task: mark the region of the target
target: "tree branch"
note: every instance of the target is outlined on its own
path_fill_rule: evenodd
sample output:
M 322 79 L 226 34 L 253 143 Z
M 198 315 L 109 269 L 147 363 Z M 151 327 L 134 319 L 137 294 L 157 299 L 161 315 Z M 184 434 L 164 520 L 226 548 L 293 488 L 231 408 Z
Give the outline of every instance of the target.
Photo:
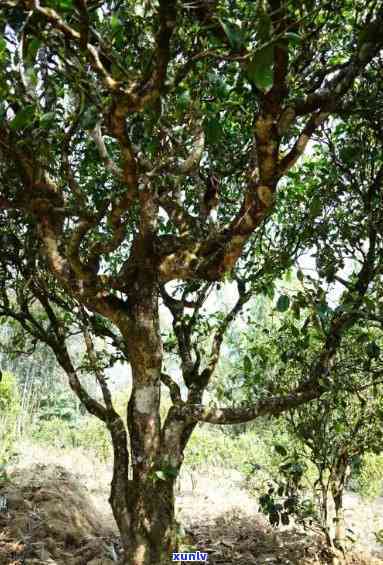
M 98 49 L 93 45 L 88 43 L 84 46 L 84 26 L 81 33 L 77 31 L 64 21 L 58 13 L 54 9 L 46 7 L 42 7 L 39 0 L 23 0 L 26 7 L 35 11 L 45 18 L 53 27 L 59 31 L 68 39 L 74 41 L 80 45 L 86 53 L 94 71 L 101 77 L 106 87 L 112 92 L 118 91 L 120 87 L 119 83 L 110 75 L 102 63 Z
M 321 124 L 325 122 L 329 115 L 329 112 L 317 112 L 316 114 L 312 115 L 299 136 L 293 147 L 286 156 L 281 159 L 279 166 L 279 175 L 280 177 L 287 173 L 287 171 L 295 165 L 304 152 L 313 134 Z
M 292 105 L 294 108 L 296 115 L 302 115 L 323 109 L 327 110 L 328 105 L 332 107 L 346 92 L 362 68 L 363 68 L 370 62 L 372 58 L 378 54 L 383 45 L 383 40 L 381 32 L 383 21 L 383 16 L 379 14 L 374 21 L 366 23 L 360 34 L 358 45 L 354 54 L 347 65 L 328 81 L 326 87 L 299 100 L 293 101 Z
M 121 170 L 114 162 L 110 157 L 106 148 L 104 140 L 102 134 L 101 129 L 101 125 L 98 123 L 93 130 L 90 131 L 90 135 L 95 143 L 97 147 L 100 157 L 105 166 L 117 179 L 121 181 L 123 179 L 123 175 Z
M 161 373 L 161 380 L 164 385 L 166 385 L 169 390 L 171 399 L 174 404 L 182 402 L 181 392 L 178 384 L 168 375 L 164 373 Z

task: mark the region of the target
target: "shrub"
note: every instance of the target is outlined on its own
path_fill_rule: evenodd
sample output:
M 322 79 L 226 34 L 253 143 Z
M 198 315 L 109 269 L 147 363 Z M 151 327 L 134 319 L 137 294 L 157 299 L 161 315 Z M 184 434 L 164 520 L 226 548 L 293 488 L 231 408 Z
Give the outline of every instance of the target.
M 17 419 L 20 413 L 20 399 L 16 379 L 12 373 L 4 372 L 0 384 L 0 465 L 7 463 L 14 453 L 15 442 L 17 435 Z
M 40 443 L 56 447 L 67 448 L 81 447 L 85 450 L 94 452 L 99 459 L 104 462 L 110 458 L 112 453 L 111 443 L 107 429 L 97 418 L 89 416 L 85 416 L 74 423 L 65 421 L 57 417 L 40 421 L 32 433 L 32 438 Z
M 245 475 L 251 474 L 254 466 L 259 466 L 267 468 L 275 466 L 272 451 L 269 447 L 264 435 L 255 430 L 250 430 L 233 437 L 225 433 L 219 428 L 210 426 L 206 424 L 200 424 L 196 429 L 191 438 L 186 449 L 184 464 L 187 467 L 191 467 L 203 470 L 205 468 L 217 468 L 234 469 Z
M 56 447 L 77 447 L 76 430 L 74 425 L 65 421 L 58 417 L 54 417 L 48 420 L 40 420 L 33 430 L 32 434 L 32 438 L 38 442 L 44 444 Z
M 12 373 L 8 372 L 4 372 L 1 379 L 0 384 L 0 409 L 1 413 L 15 414 L 18 415 L 20 411 L 20 400 L 18 388 L 16 378 Z
M 88 416 L 83 419 L 81 425 L 77 429 L 75 434 L 77 445 L 85 449 L 91 449 L 102 462 L 106 462 L 112 458 L 112 446 L 109 433 L 103 422 L 95 417 Z
M 359 473 L 356 480 L 357 484 L 357 489 L 364 498 L 370 499 L 381 495 L 383 487 L 383 454 L 366 453 L 362 458 Z

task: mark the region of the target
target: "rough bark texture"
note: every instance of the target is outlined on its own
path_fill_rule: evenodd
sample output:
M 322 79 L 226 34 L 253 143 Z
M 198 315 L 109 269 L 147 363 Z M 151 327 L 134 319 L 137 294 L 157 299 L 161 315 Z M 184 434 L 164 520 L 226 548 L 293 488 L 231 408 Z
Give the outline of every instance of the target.
M 330 479 L 332 496 L 334 501 L 335 509 L 335 526 L 334 543 L 337 548 L 343 550 L 345 546 L 346 536 L 343 502 L 343 495 L 346 481 L 349 471 L 348 454 L 343 454 L 338 460 L 333 471 L 332 476 Z
M 329 523 L 328 498 L 328 483 L 324 479 L 322 473 L 319 479 L 320 494 L 318 504 L 320 513 L 320 517 L 321 527 L 324 533 L 326 541 L 330 548 L 332 545 L 331 526 Z
M 190 320 L 183 314 L 188 301 L 168 296 L 164 287 L 168 281 L 192 281 L 197 285 L 222 280 L 235 266 L 249 240 L 273 209 L 278 182 L 302 155 L 310 139 L 381 46 L 381 15 L 365 22 L 360 39 L 354 38 L 354 51 L 339 70 L 323 68 L 313 56 L 313 82 L 299 99 L 294 99 L 294 67 L 290 65 L 287 33 L 301 24 L 288 21 L 296 16 L 285 13 L 289 5 L 277 0 L 264 4 L 269 12 L 275 39 L 268 41 L 274 52 L 272 88 L 261 90 L 252 85 L 255 95 L 251 149 L 243 151 L 238 167 L 238 206 L 234 205 L 230 217 L 212 224 L 206 222 L 206 210 L 176 197 L 177 176 L 187 181 L 207 156 L 203 126 L 205 115 L 193 133 L 193 143 L 167 142 L 156 136 L 158 124 L 152 125 L 154 145 L 145 136 L 140 147 L 133 144 L 129 135 L 141 113 L 152 114 L 162 98 L 170 97 L 170 109 L 181 95 L 177 88 L 197 60 L 213 55 L 212 71 L 225 67 L 227 60 L 238 60 L 245 74 L 254 46 L 234 48 L 222 25 L 216 2 L 194 6 L 167 0 L 147 4 L 158 11 L 145 26 L 154 33 L 137 68 L 124 67 L 127 46 L 111 48 L 110 37 L 102 38 L 104 23 L 98 32 L 89 27 L 87 2 L 75 2 L 74 12 L 42 6 L 37 0 L 22 0 L 12 3 L 34 23 L 21 26 L 19 41 L 43 43 L 50 55 L 49 79 L 54 77 L 56 60 L 60 62 L 58 79 L 65 96 L 60 105 L 66 109 L 69 100 L 80 100 L 78 112 L 64 118 L 70 123 L 42 159 L 32 145 L 19 145 L 34 127 L 34 121 L 19 135 L 10 117 L 41 99 L 35 118 L 46 113 L 54 89 L 48 80 L 30 94 L 24 70 L 31 62 L 3 66 L 12 70 L 5 81 L 22 98 L 2 112 L 0 131 L 1 182 L 0 211 L 14 212 L 33 229 L 40 246 L 36 263 L 52 275 L 55 284 L 80 312 L 88 356 L 103 394 L 103 403 L 88 396 L 66 350 L 60 324 L 50 304 L 52 291 L 43 280 L 34 285 L 36 275 L 15 259 L 14 266 L 47 313 L 53 333 L 49 333 L 30 312 L 15 315 L 5 298 L 1 314 L 12 315 L 30 333 L 50 345 L 69 378 L 70 385 L 89 412 L 103 421 L 111 434 L 114 452 L 114 468 L 110 500 L 126 552 L 126 565 L 158 565 L 169 561 L 169 554 L 176 548 L 176 526 L 174 520 L 174 480 L 181 466 L 185 446 L 198 420 L 219 424 L 246 422 L 265 414 L 276 415 L 320 396 L 327 387 L 323 385 L 346 329 L 355 322 L 355 315 L 336 311 L 330 325 L 326 342 L 304 383 L 286 395 L 264 399 L 252 406 L 217 410 L 202 405 L 203 394 L 216 367 L 225 330 L 251 294 L 239 284 L 239 301 L 219 325 L 203 369 L 199 347 L 191 338 L 193 325 L 208 291 L 208 286 L 201 291 Z M 115 330 L 109 332 L 131 365 L 133 386 L 125 421 L 118 416 L 87 331 L 90 313 L 102 316 Z M 184 401 L 179 388 L 163 370 L 158 304 L 160 292 L 173 317 L 182 374 L 188 393 Z M 372 221 L 368 237 L 370 246 L 361 271 L 348 295 L 360 306 L 375 268 L 376 230 Z M 81 122 L 85 99 L 93 104 L 94 89 L 98 89 L 98 122 L 90 132 Z M 173 404 L 161 429 L 160 418 L 161 381 L 169 388 Z M 89 157 L 82 154 L 88 136 L 96 146 L 92 174 L 81 170 Z M 202 45 L 196 33 L 196 53 L 183 50 L 196 20 L 201 22 Z M 89 176 L 97 176 L 98 167 L 104 167 L 106 174 L 102 192 L 96 181 L 88 190 Z M 119 252 L 119 269 L 100 270 L 114 252 Z M 158 228 L 165 210 L 173 223 L 167 232 Z M 188 112 L 180 130 L 188 130 L 196 116 Z M 160 146 L 159 152 L 144 154 L 149 145 Z M 139 43 L 131 48 L 139 53 L 143 46 Z M 43 74 L 31 68 L 38 81 Z
M 176 547 L 176 526 L 174 518 L 174 476 L 167 476 L 168 469 L 161 458 L 161 425 L 159 412 L 160 404 L 162 360 L 162 345 L 159 326 L 158 299 L 158 289 L 149 264 L 137 273 L 137 279 L 129 294 L 129 317 L 120 319 L 120 330 L 126 342 L 132 371 L 133 383 L 131 396 L 129 401 L 127 418 L 130 441 L 133 475 L 128 487 L 129 539 L 126 550 L 126 563 L 133 565 L 145 565 L 168 562 L 170 554 Z M 117 499 L 120 494 L 116 491 Z
M 174 484 L 173 480 L 164 481 L 159 479 L 152 481 L 137 481 L 132 489 L 129 510 L 132 517 L 129 535 L 129 543 L 126 549 L 125 563 L 131 565 L 147 565 L 157 563 L 162 565 L 169 562 L 172 552 L 177 551 L 177 526 L 174 516 Z

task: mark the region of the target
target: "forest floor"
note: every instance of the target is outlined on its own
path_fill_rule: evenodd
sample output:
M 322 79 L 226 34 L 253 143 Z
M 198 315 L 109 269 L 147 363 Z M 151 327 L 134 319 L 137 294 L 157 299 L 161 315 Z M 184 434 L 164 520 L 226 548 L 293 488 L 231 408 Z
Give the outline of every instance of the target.
M 25 444 L 19 447 L 19 460 L 10 471 L 10 482 L 0 488 L 0 494 L 6 497 L 8 505 L 7 511 L 0 512 L 0 565 L 113 565 L 118 552 L 117 530 L 107 501 L 111 469 L 78 449 L 62 450 Z M 333 562 L 319 538 L 296 528 L 273 529 L 269 526 L 264 516 L 259 513 L 257 501 L 244 489 L 242 476 L 236 471 L 215 470 L 215 476 L 195 473 L 192 481 L 187 470 L 182 477 L 177 502 L 177 518 L 185 531 L 183 551 L 199 550 L 208 553 L 208 563 L 215 565 L 325 565 Z M 346 501 L 348 525 L 354 531 L 358 542 L 348 556 L 347 563 L 357 565 L 383 565 L 383 548 L 376 543 L 373 532 L 383 528 L 383 500 L 379 499 L 369 506 L 353 494 L 347 494 Z

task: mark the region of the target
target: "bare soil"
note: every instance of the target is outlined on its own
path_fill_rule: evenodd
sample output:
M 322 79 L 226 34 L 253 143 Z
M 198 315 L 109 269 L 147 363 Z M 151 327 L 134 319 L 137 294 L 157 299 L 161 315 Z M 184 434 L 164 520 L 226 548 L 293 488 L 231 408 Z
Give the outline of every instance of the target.
M 347 495 L 346 499 L 347 517 L 359 542 L 355 543 L 345 559 L 340 555 L 336 558 L 328 551 L 321 536 L 297 527 L 271 528 L 263 515 L 258 512 L 258 502 L 243 489 L 243 480 L 238 472 L 221 472 L 215 476 L 195 476 L 193 485 L 185 472 L 178 500 L 178 519 L 184 525 L 189 537 L 190 546 L 209 553 L 209 563 L 219 565 L 261 565 L 272 564 L 295 565 L 331 564 L 340 563 L 367 565 L 376 565 L 383 564 L 383 551 L 374 541 L 373 531 L 365 529 L 376 524 L 375 509 L 381 510 L 381 500 L 369 505 L 368 510 L 357 495 Z
M 117 562 L 119 550 L 117 530 L 107 501 L 112 469 L 80 450 L 45 449 L 38 446 L 22 445 L 19 461 L 10 471 L 10 481 L 0 484 L 0 493 L 7 501 L 7 509 L 0 512 L 0 565 L 111 565 Z M 345 560 L 336 562 L 326 549 L 320 537 L 296 528 L 272 529 L 258 510 L 258 503 L 243 489 L 243 480 L 238 472 L 211 471 L 207 474 L 190 475 L 186 470 L 181 478 L 180 491 L 177 498 L 177 518 L 183 528 L 183 551 L 199 550 L 208 552 L 210 565 L 265 565 L 270 564 L 303 565 L 347 563 L 351 565 L 383 565 L 382 553 L 374 541 L 373 531 L 378 525 L 375 510 L 381 513 L 382 501 L 367 506 L 354 495 L 348 498 L 348 519 L 354 526 L 359 542 Z

